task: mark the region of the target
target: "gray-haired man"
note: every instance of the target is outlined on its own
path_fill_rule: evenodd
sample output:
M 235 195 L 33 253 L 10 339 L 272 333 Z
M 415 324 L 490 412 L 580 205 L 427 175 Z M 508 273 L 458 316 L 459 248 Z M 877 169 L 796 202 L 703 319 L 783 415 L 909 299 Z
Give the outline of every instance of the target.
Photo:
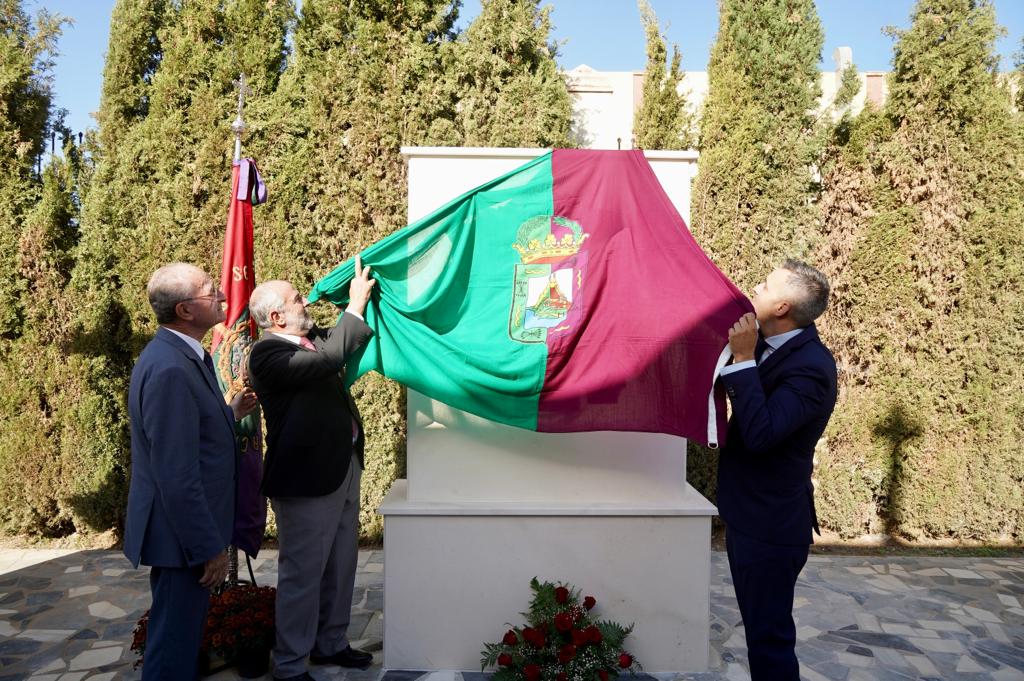
M 224 320 L 223 296 L 206 273 L 190 264 L 173 263 L 155 271 L 146 290 L 160 328 L 138 359 L 131 376 L 128 399 L 132 461 L 124 544 L 124 552 L 133 565 L 151 565 L 150 580 L 152 598 L 142 676 L 146 681 L 196 679 L 196 666 L 211 588 L 223 582 L 229 566 L 225 550 L 231 539 L 234 505 L 236 456 L 235 423 L 256 408 L 256 398 L 249 389 L 239 392 L 230 405 L 226 405 L 213 372 L 212 361 L 200 343 L 210 328 Z
M 271 500 L 277 521 L 280 550 L 276 609 L 275 680 L 306 681 L 312 679 L 306 670 L 306 655 L 313 664 L 334 664 L 346 667 L 365 667 L 373 660 L 370 654 L 352 649 L 347 638 L 358 547 L 358 521 L 364 438 L 359 414 L 340 374 L 349 358 L 363 346 L 372 334 L 362 317 L 374 283 L 357 256 L 356 275 L 350 287 L 350 303 L 336 325 L 328 330 L 316 328 L 305 309 L 307 302 L 288 281 L 267 281 L 256 288 L 250 297 L 249 310 L 264 333 L 251 350 L 248 375 L 262 405 L 267 424 L 267 447 L 261 491 Z

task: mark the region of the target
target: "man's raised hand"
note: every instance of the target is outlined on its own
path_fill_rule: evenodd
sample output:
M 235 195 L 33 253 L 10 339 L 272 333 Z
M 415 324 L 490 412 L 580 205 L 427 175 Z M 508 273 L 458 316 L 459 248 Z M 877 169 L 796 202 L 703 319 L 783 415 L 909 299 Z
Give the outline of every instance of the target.
M 758 335 L 758 329 L 756 317 L 753 313 L 745 313 L 732 327 L 728 333 L 729 345 L 733 355 L 733 359 L 735 363 L 754 359 Z
M 358 254 L 355 257 L 355 273 L 354 277 L 350 283 L 349 292 L 349 301 L 346 311 L 354 313 L 360 316 L 364 315 L 365 308 L 370 298 L 372 289 L 376 282 L 370 276 L 370 266 L 362 267 L 361 258 Z

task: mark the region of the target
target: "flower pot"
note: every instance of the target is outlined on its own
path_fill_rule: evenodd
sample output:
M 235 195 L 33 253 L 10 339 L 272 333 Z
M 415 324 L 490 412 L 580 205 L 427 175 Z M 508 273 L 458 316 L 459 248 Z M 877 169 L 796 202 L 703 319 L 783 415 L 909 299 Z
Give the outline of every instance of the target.
M 236 669 L 240 677 L 249 679 L 260 678 L 267 674 L 269 667 L 270 648 L 262 648 L 244 649 L 239 652 L 235 662 Z

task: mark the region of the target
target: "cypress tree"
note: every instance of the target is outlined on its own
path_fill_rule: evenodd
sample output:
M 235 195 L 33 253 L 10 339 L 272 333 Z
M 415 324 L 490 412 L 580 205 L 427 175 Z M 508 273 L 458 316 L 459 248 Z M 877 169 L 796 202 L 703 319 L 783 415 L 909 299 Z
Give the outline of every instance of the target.
M 16 256 L 23 217 L 39 198 L 39 179 L 35 171 L 47 136 L 51 107 L 51 86 L 53 59 L 56 53 L 56 44 L 63 18 L 41 11 L 33 18 L 24 10 L 22 0 L 0 0 L 0 338 L 12 339 L 19 336 L 24 313 L 23 304 L 24 283 L 19 276 Z
M 681 54 L 677 45 L 673 45 L 673 56 L 666 72 L 667 51 L 665 38 L 659 27 L 656 15 L 647 0 L 637 0 L 646 37 L 647 60 L 641 105 L 634 115 L 634 129 L 635 147 L 645 149 L 690 149 L 695 145 L 694 118 L 687 106 L 686 95 L 678 91 L 684 75 L 681 66 Z
M 49 439 L 59 442 L 58 454 L 64 459 L 64 485 L 54 487 L 51 514 L 60 519 L 58 531 L 103 532 L 119 526 L 126 493 L 128 450 L 127 416 L 124 404 L 134 347 L 129 319 L 121 297 L 123 284 L 115 244 L 129 227 L 129 203 L 125 200 L 134 188 L 130 169 L 136 160 L 123 144 L 130 129 L 146 115 L 150 82 L 160 56 L 157 32 L 166 16 L 165 0 L 119 0 L 113 9 L 101 93 L 98 131 L 89 131 L 76 183 L 81 199 L 81 218 L 73 271 L 63 294 L 75 302 L 69 316 L 61 380 L 53 383 L 56 422 Z M 65 146 L 65 157 L 75 147 Z
M 43 171 L 38 199 L 23 217 L 16 253 L 17 275 L 22 285 L 23 324 L 20 336 L 8 342 L 0 362 L 0 411 L 6 415 L 0 442 L 0 523 L 7 531 L 36 533 L 46 536 L 67 532 L 71 516 L 60 506 L 60 499 L 74 484 L 75 468 L 66 469 L 62 455 L 61 420 L 67 399 L 75 397 L 63 390 L 73 371 L 68 361 L 70 324 L 75 304 L 65 291 L 71 273 L 73 252 L 78 237 L 76 190 L 78 156 L 65 129 L 64 157 L 52 157 Z
M 720 29 L 709 62 L 709 90 L 700 126 L 698 174 L 694 187 L 692 203 L 693 233 L 706 252 L 743 288 L 749 288 L 763 278 L 773 265 L 788 256 L 806 256 L 813 243 L 815 212 L 811 205 L 816 189 L 811 169 L 821 151 L 814 129 L 815 110 L 820 93 L 818 64 L 823 43 L 823 30 L 812 0 L 722 0 L 720 7 Z
M 68 163 L 57 160 L 37 174 L 48 133 L 59 125 L 60 118 L 52 123 L 51 82 L 56 45 L 64 18 L 41 11 L 32 19 L 18 0 L 0 0 L 0 339 L 0 412 L 5 416 L 0 432 L 0 527 L 9 532 L 53 533 L 60 520 L 56 519 L 54 497 L 50 489 L 59 481 L 58 444 L 50 437 L 54 424 L 52 385 L 63 364 L 58 357 L 59 349 L 50 345 L 61 338 L 67 306 L 59 295 L 71 268 L 70 253 L 75 241 L 74 207 L 67 189 Z
M 255 227 L 256 268 L 260 279 L 287 278 L 302 291 L 342 261 L 406 224 L 406 170 L 399 147 L 436 142 L 453 143 L 454 90 L 442 75 L 456 15 L 451 0 L 419 0 L 403 3 L 352 2 L 339 3 L 328 0 L 304 0 L 294 39 L 294 52 L 274 98 L 274 113 L 267 132 L 274 142 L 262 157 L 274 199 L 266 206 L 270 215 Z M 381 522 L 374 511 L 393 480 L 404 472 L 405 440 L 405 397 L 398 385 L 375 374 L 364 377 L 353 388 L 367 431 L 366 469 L 363 476 L 361 528 L 364 538 L 380 538 Z M 335 312 L 317 308 L 320 324 L 332 324 Z
M 85 191 L 81 238 L 70 290 L 76 297 L 76 312 L 69 344 L 68 372 L 62 385 L 59 442 L 67 484 L 58 488 L 53 513 L 66 521 L 61 531 L 102 531 L 119 527 L 125 502 L 129 456 L 125 395 L 132 362 L 155 328 L 144 291 L 147 278 L 158 265 L 174 260 L 189 260 L 217 276 L 226 215 L 232 146 L 229 126 L 235 112 L 236 93 L 232 80 L 246 71 L 254 94 L 247 114 L 258 138 L 261 101 L 264 109 L 284 64 L 286 28 L 291 16 L 291 4 L 238 0 L 217 5 L 195 1 L 170 4 L 159 0 L 120 0 L 112 17 L 111 48 L 105 69 L 99 133 L 92 138 L 91 159 L 97 165 Z
M 557 45 L 550 40 L 551 24 L 551 6 L 539 8 L 539 0 L 482 0 L 480 13 L 473 21 L 459 43 L 456 62 L 458 103 L 456 120 L 462 146 L 480 146 L 571 147 L 572 105 L 566 81 L 556 62 Z
M 815 110 L 820 93 L 818 62 L 825 37 L 812 0 L 720 0 L 720 28 L 709 61 L 709 91 L 700 120 L 698 174 L 694 182 L 691 203 L 691 229 L 697 241 L 723 271 L 743 289 L 749 290 L 786 257 L 806 257 L 813 247 L 818 230 L 813 202 L 817 189 L 812 170 L 820 155 L 821 138 L 815 127 Z M 706 495 L 714 499 L 717 453 L 692 444 L 688 448 L 688 480 Z
M 1024 158 L 1024 127 L 998 77 L 995 41 L 1000 32 L 989 0 L 920 0 L 912 12 L 910 29 L 897 31 L 889 98 L 882 112 L 869 110 L 835 132 L 823 170 L 826 243 L 821 258 L 833 280 L 836 294 L 824 325 L 840 365 L 841 399 L 827 436 L 827 452 L 819 468 L 822 521 L 846 534 L 883 530 L 907 538 L 1020 539 L 1024 525 L 1024 462 L 1019 453 L 1024 417 L 1019 395 L 1024 379 L 1020 363 L 1024 306 L 1018 291 L 1024 282 L 1024 206 L 1020 194 L 1020 168 Z

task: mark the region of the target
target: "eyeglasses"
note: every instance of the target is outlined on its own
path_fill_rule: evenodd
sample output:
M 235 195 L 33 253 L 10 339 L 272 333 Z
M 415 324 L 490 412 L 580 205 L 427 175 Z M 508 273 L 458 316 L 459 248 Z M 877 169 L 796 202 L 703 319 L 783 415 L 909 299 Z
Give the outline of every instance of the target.
M 187 302 L 195 300 L 211 299 L 212 300 L 225 300 L 226 298 L 223 294 L 218 292 L 218 293 L 209 294 L 201 296 L 197 296 L 184 299 L 178 302 Z

